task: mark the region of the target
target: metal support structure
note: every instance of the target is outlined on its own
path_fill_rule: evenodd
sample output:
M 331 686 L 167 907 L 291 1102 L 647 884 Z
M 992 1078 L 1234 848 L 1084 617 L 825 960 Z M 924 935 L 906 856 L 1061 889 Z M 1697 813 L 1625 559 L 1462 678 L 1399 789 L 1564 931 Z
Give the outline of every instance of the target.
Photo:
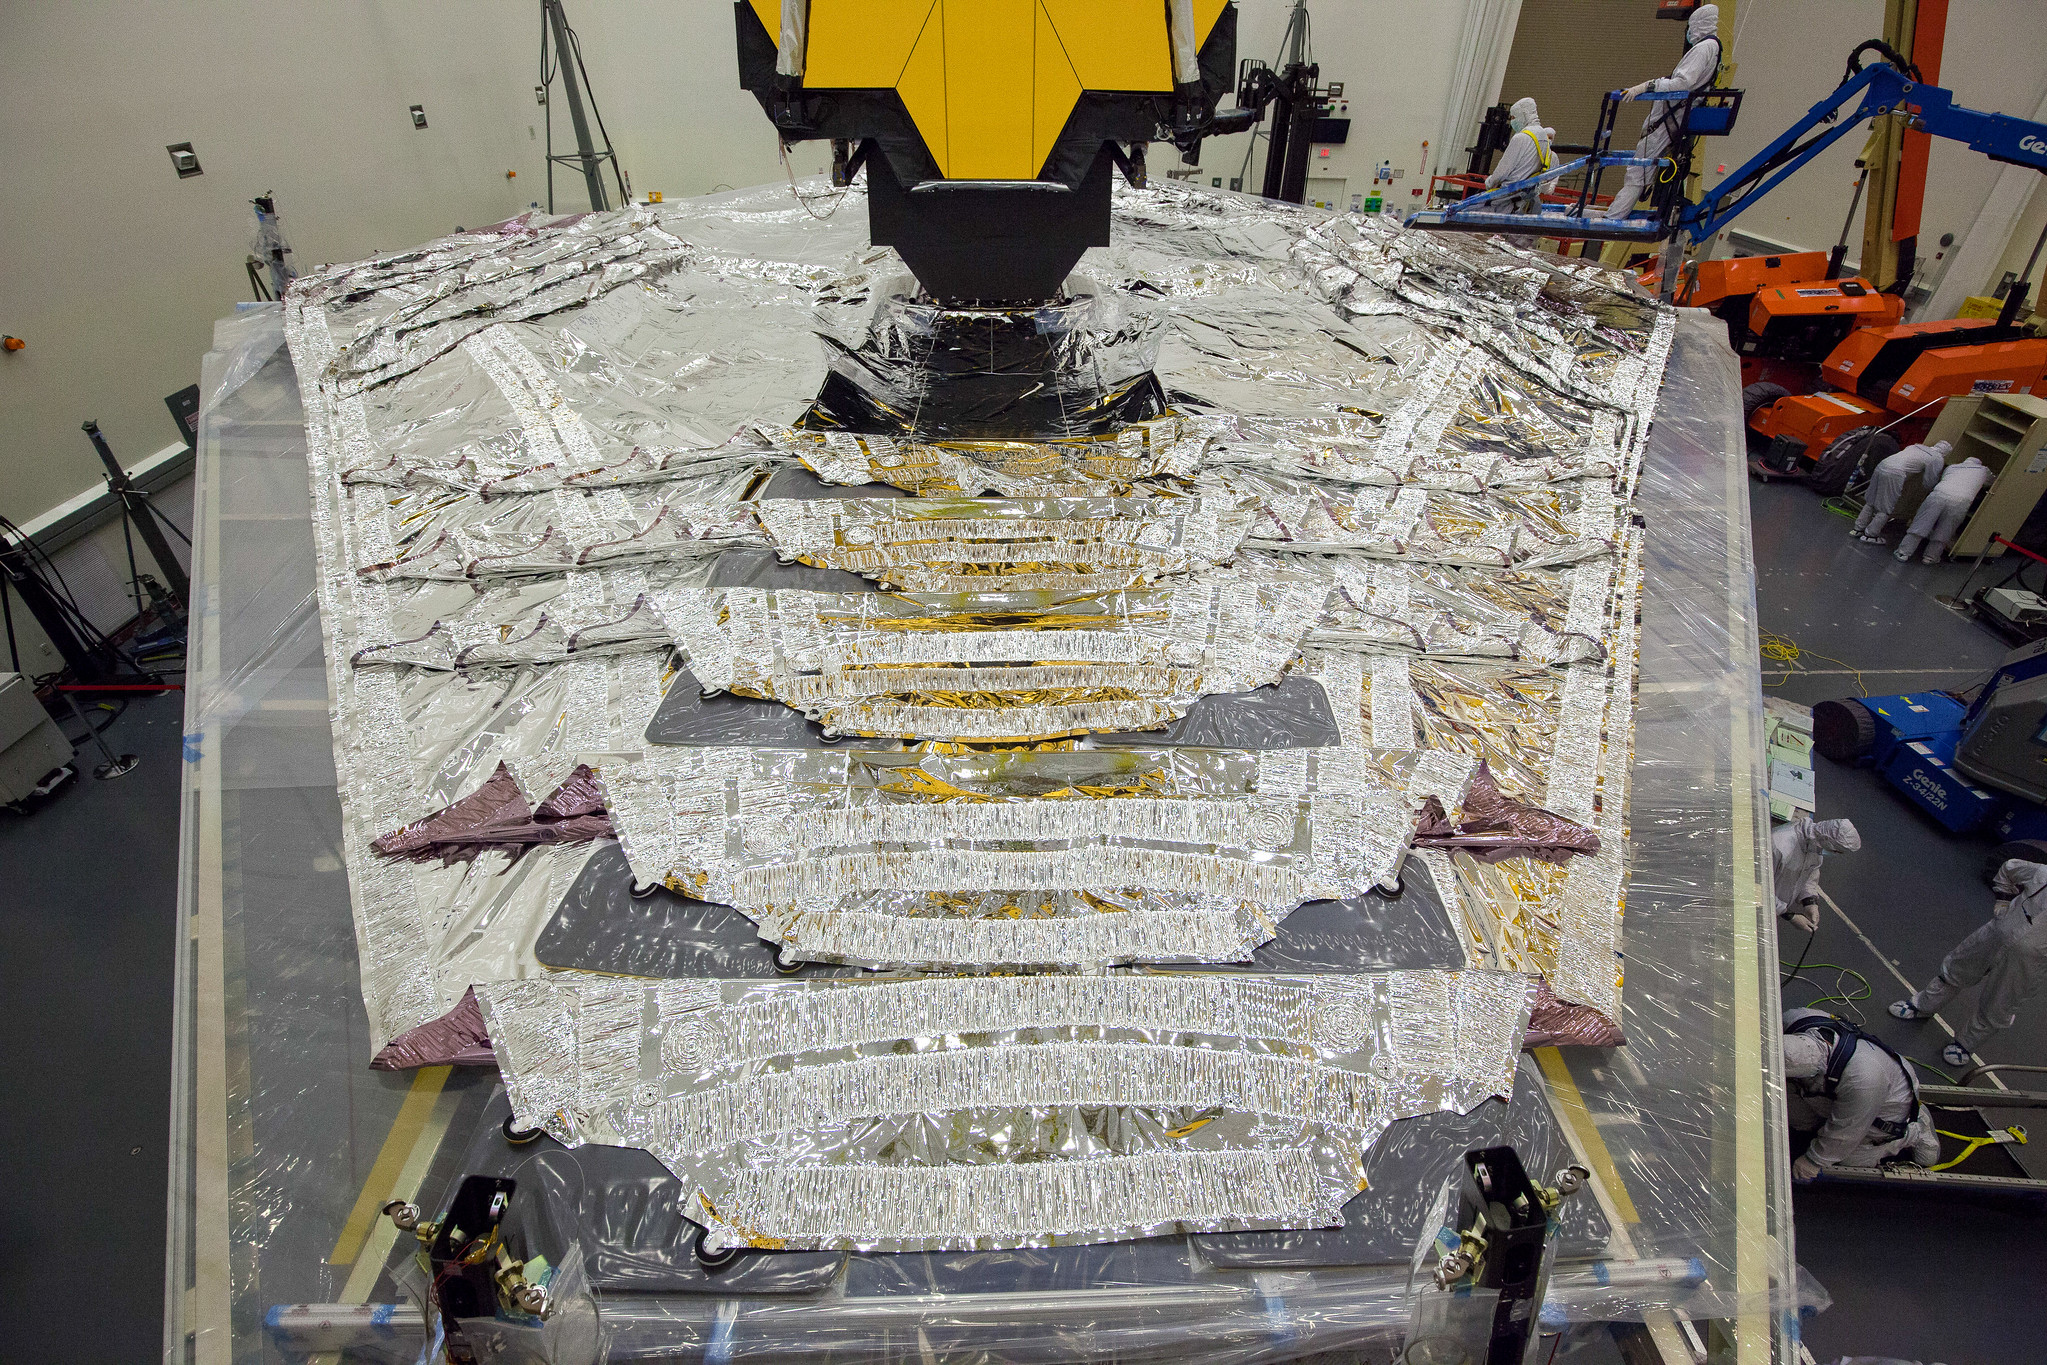
M 108 488 L 122 503 L 125 515 L 140 535 L 168 585 L 171 596 L 180 609 L 188 608 L 190 587 L 187 574 L 174 555 L 162 529 L 167 526 L 183 538 L 183 532 L 170 523 L 143 492 L 134 485 L 116 459 L 96 421 L 88 418 L 82 425 L 107 471 L 106 480 Z
M 1864 158 L 1871 172 L 1859 272 L 1882 290 L 1909 284 L 1917 269 L 1917 243 L 1926 182 L 1929 138 L 1926 131 L 1904 122 L 1874 124 Z M 1939 80 L 1949 0 L 1887 0 L 1882 40 L 1915 68 L 1918 77 L 1929 84 Z
M 1314 124 L 1325 106 L 1314 90 L 1320 70 L 1316 65 L 1289 65 L 1281 76 L 1284 92 L 1277 98 L 1262 191 L 1265 197 L 1291 203 L 1304 203 L 1306 172 Z
M 112 780 L 125 775 L 139 765 L 139 757 L 134 754 L 116 755 L 107 744 L 98 727 L 94 726 L 79 706 L 74 695 L 69 690 L 58 690 L 74 715 L 86 728 L 90 742 L 99 748 L 105 760 L 94 767 L 94 775 L 99 780 Z
M 1239 75 L 1238 108 L 1214 118 L 1208 132 L 1220 134 L 1254 129 L 1269 106 L 1273 111 L 1261 191 L 1264 197 L 1291 203 L 1304 203 L 1306 177 L 1315 124 L 1327 111 L 1331 95 L 1318 85 L 1319 67 L 1310 60 L 1309 17 L 1305 0 L 1296 0 L 1287 28 L 1280 68 L 1276 71 L 1257 60 L 1245 60 Z M 1251 153 L 1247 149 L 1245 164 L 1248 169 Z
M 1403 1360 L 1418 1365 L 1460 1361 L 1478 1365 L 1523 1365 L 1537 1336 L 1550 1278 L 1559 1207 L 1564 1199 L 1586 1187 L 1591 1174 L 1576 1164 L 1559 1172 L 1552 1187 L 1531 1180 L 1512 1145 L 1467 1151 L 1455 1207 L 1439 1206 L 1453 1220 L 1439 1229 L 1428 1228 L 1414 1264 L 1418 1267 L 1432 1243 L 1439 1257 L 1432 1277 L 1435 1291 L 1415 1297 Z
M 19 597 L 64 662 L 68 671 L 81 682 L 96 682 L 123 677 L 130 671 L 118 648 L 93 631 L 60 600 L 38 571 L 33 544 L 27 541 L 0 534 L 0 571 L 6 578 L 5 588 Z
M 1829 1167 L 1821 1179 L 1832 1182 L 1917 1186 L 1951 1190 L 1959 1189 L 2033 1195 L 2047 1194 L 2047 1180 L 2030 1178 L 1971 1174 L 1957 1171 L 1933 1171 L 1908 1163 L 1895 1165 L 1851 1168 L 1843 1166 Z
M 2047 1092 L 2033 1091 L 1999 1090 L 1965 1086 L 1922 1085 L 1919 1092 L 1922 1103 L 1939 1108 L 1970 1108 L 1999 1110 L 2029 1108 L 2047 1108 Z
M 584 178 L 592 212 L 610 209 L 603 180 L 601 165 L 609 160 L 618 188 L 621 206 L 630 200 L 630 191 L 596 105 L 594 93 L 588 94 L 588 111 L 585 104 L 590 79 L 581 59 L 579 44 L 566 19 L 561 0 L 542 0 L 543 19 L 542 90 L 550 88 L 556 70 L 561 76 L 578 150 L 572 154 L 554 154 L 551 147 L 551 102 L 546 105 L 549 212 L 554 212 L 554 165 L 577 165 Z M 600 150 L 591 136 L 590 121 L 593 117 L 605 144 Z M 554 58 L 552 68 L 548 60 L 550 41 Z
M 1841 278 L 1848 237 L 1869 176 L 1867 165 L 1858 161 L 1859 174 L 1844 221 L 1840 236 L 1830 254 L 1828 267 L 1825 278 L 1831 280 Z
M 1496 156 L 1505 149 L 1511 139 L 1511 115 L 1508 105 L 1496 104 L 1487 109 L 1483 116 L 1476 145 L 1466 149 L 1469 156 L 1466 174 L 1482 176 L 1490 174 Z M 1560 150 L 1553 145 L 1552 150 Z
M 2021 312 L 2026 310 L 2031 284 L 2033 270 L 2041 254 L 2043 246 L 2047 246 L 2047 227 L 2044 227 L 2019 277 L 2008 286 L 1997 323 L 2001 327 L 2011 327 Z
M 1952 1190 L 1968 1190 L 2039 1195 L 2047 1192 L 2047 1180 L 2024 1176 L 2001 1176 L 1924 1168 L 1907 1161 L 1873 1167 L 1828 1167 L 1824 1180 L 1869 1184 L 1912 1185 Z M 1921 1085 L 1918 1092 L 1922 1104 L 1939 1109 L 2006 1110 L 2047 1108 L 2047 1092 L 2002 1090 L 1963 1085 Z

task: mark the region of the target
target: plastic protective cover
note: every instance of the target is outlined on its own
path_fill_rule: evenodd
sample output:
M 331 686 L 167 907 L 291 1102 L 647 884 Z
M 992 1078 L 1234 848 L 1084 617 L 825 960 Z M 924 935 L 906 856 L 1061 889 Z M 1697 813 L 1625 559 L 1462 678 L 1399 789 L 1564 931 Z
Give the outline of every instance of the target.
M 361 1215 L 389 1193 L 433 1198 L 489 1144 L 504 1111 L 486 1075 L 372 1074 L 343 872 L 303 480 L 303 418 L 273 308 L 224 322 L 206 368 L 186 802 L 178 1080 L 167 1342 L 238 1359 L 371 1343 L 407 1332 L 405 1310 L 329 1313 L 317 1332 L 284 1306 L 390 1301 L 388 1226 Z M 1774 1058 L 1774 945 L 1754 892 L 1762 825 L 1751 776 L 1759 726 L 1735 367 L 1710 319 L 1680 319 L 1636 504 L 1649 522 L 1634 773 L 1623 1051 L 1539 1052 L 1523 1063 L 1514 1104 L 1406 1123 L 1373 1151 L 1380 1164 L 1416 1148 L 1439 1161 L 1502 1134 L 1536 1146 L 1558 1139 L 1596 1178 L 1550 1293 L 1555 1322 L 1683 1314 L 1728 1319 L 1742 1359 L 1780 1359 L 1814 1290 L 1794 1281 Z M 1341 1233 L 1246 1234 L 1077 1248 L 856 1258 L 822 1290 L 763 1298 L 597 1285 L 614 1358 L 877 1358 L 968 1351 L 1001 1360 L 1108 1359 L 1162 1351 L 1233 1360 L 1282 1359 L 1396 1341 L 1406 1321 L 1406 1251 L 1391 1211 L 1440 1183 L 1418 1165 L 1374 1183 L 1392 1195 L 1384 1229 L 1354 1207 Z M 1206 238 L 1196 259 L 1252 275 L 1281 270 L 1295 215 L 1274 209 L 1270 229 L 1251 216 Z M 763 380 L 754 411 L 814 390 L 815 364 L 800 361 Z M 1397 346 L 1409 342 L 1411 322 L 1363 315 L 1354 325 Z M 1248 335 L 1203 334 L 1203 343 L 1263 366 Z M 736 218 L 772 202 L 759 190 L 727 197 Z M 572 1219 L 590 1265 L 602 1230 Z M 555 915 L 558 899 L 535 913 L 527 953 Z M 1299 956 L 1261 960 L 1265 970 L 1302 970 Z M 590 1201 L 566 1192 L 549 1213 Z M 1472 1127 L 1430 1137 L 1428 1124 Z

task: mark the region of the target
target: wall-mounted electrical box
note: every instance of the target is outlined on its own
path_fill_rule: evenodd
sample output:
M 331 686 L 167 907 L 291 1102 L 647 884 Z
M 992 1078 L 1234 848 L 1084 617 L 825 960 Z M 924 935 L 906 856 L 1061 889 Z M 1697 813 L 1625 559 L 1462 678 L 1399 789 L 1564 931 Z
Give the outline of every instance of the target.
M 412 122 L 416 129 L 425 129 L 429 126 L 424 112 L 423 105 L 416 104 L 409 107 L 409 111 Z
M 167 150 L 179 178 L 190 178 L 203 174 L 202 169 L 190 142 L 167 145 Z

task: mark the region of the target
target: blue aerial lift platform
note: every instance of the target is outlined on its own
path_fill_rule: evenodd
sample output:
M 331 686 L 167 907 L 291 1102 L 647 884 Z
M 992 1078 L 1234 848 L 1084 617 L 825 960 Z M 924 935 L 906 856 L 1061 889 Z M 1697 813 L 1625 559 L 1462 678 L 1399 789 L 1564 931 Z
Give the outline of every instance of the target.
M 1670 155 L 1660 158 L 1646 203 L 1639 211 L 1611 220 L 1595 213 L 1599 184 L 1606 171 L 1652 164 L 1630 152 L 1611 152 L 1611 136 L 1625 92 L 1607 93 L 1591 153 L 1543 173 L 1449 204 L 1412 213 L 1405 225 L 1434 230 L 1504 233 L 1578 239 L 1667 242 L 1661 285 L 1667 300 L 1676 286 L 1676 260 L 1686 241 L 1701 243 L 1848 132 L 1869 119 L 1897 118 L 1916 131 L 1963 143 L 1996 161 L 2047 171 L 2047 124 L 1957 105 L 1950 90 L 1918 80 L 1917 70 L 1880 42 L 1864 42 L 1850 54 L 1844 81 L 1760 152 L 1691 202 L 1684 197 L 1695 137 L 1724 136 L 1733 130 L 1743 92 L 1731 89 L 1646 93 L 1640 99 L 1678 104 Z M 1570 174 L 1585 177 L 1575 202 L 1540 204 L 1535 212 L 1515 212 L 1504 206 L 1516 196 L 1542 191 Z M 1886 58 L 1862 67 L 1861 54 L 1874 48 Z

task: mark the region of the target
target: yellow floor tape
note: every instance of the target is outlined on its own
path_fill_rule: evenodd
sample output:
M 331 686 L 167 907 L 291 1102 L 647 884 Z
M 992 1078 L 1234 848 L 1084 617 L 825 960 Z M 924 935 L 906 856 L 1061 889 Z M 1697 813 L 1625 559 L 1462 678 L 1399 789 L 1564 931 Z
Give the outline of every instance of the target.
M 327 1262 L 332 1265 L 352 1265 L 359 1255 L 375 1219 L 393 1195 L 397 1178 L 433 1111 L 435 1103 L 453 1068 L 447 1066 L 420 1067 L 349 1215 Z

